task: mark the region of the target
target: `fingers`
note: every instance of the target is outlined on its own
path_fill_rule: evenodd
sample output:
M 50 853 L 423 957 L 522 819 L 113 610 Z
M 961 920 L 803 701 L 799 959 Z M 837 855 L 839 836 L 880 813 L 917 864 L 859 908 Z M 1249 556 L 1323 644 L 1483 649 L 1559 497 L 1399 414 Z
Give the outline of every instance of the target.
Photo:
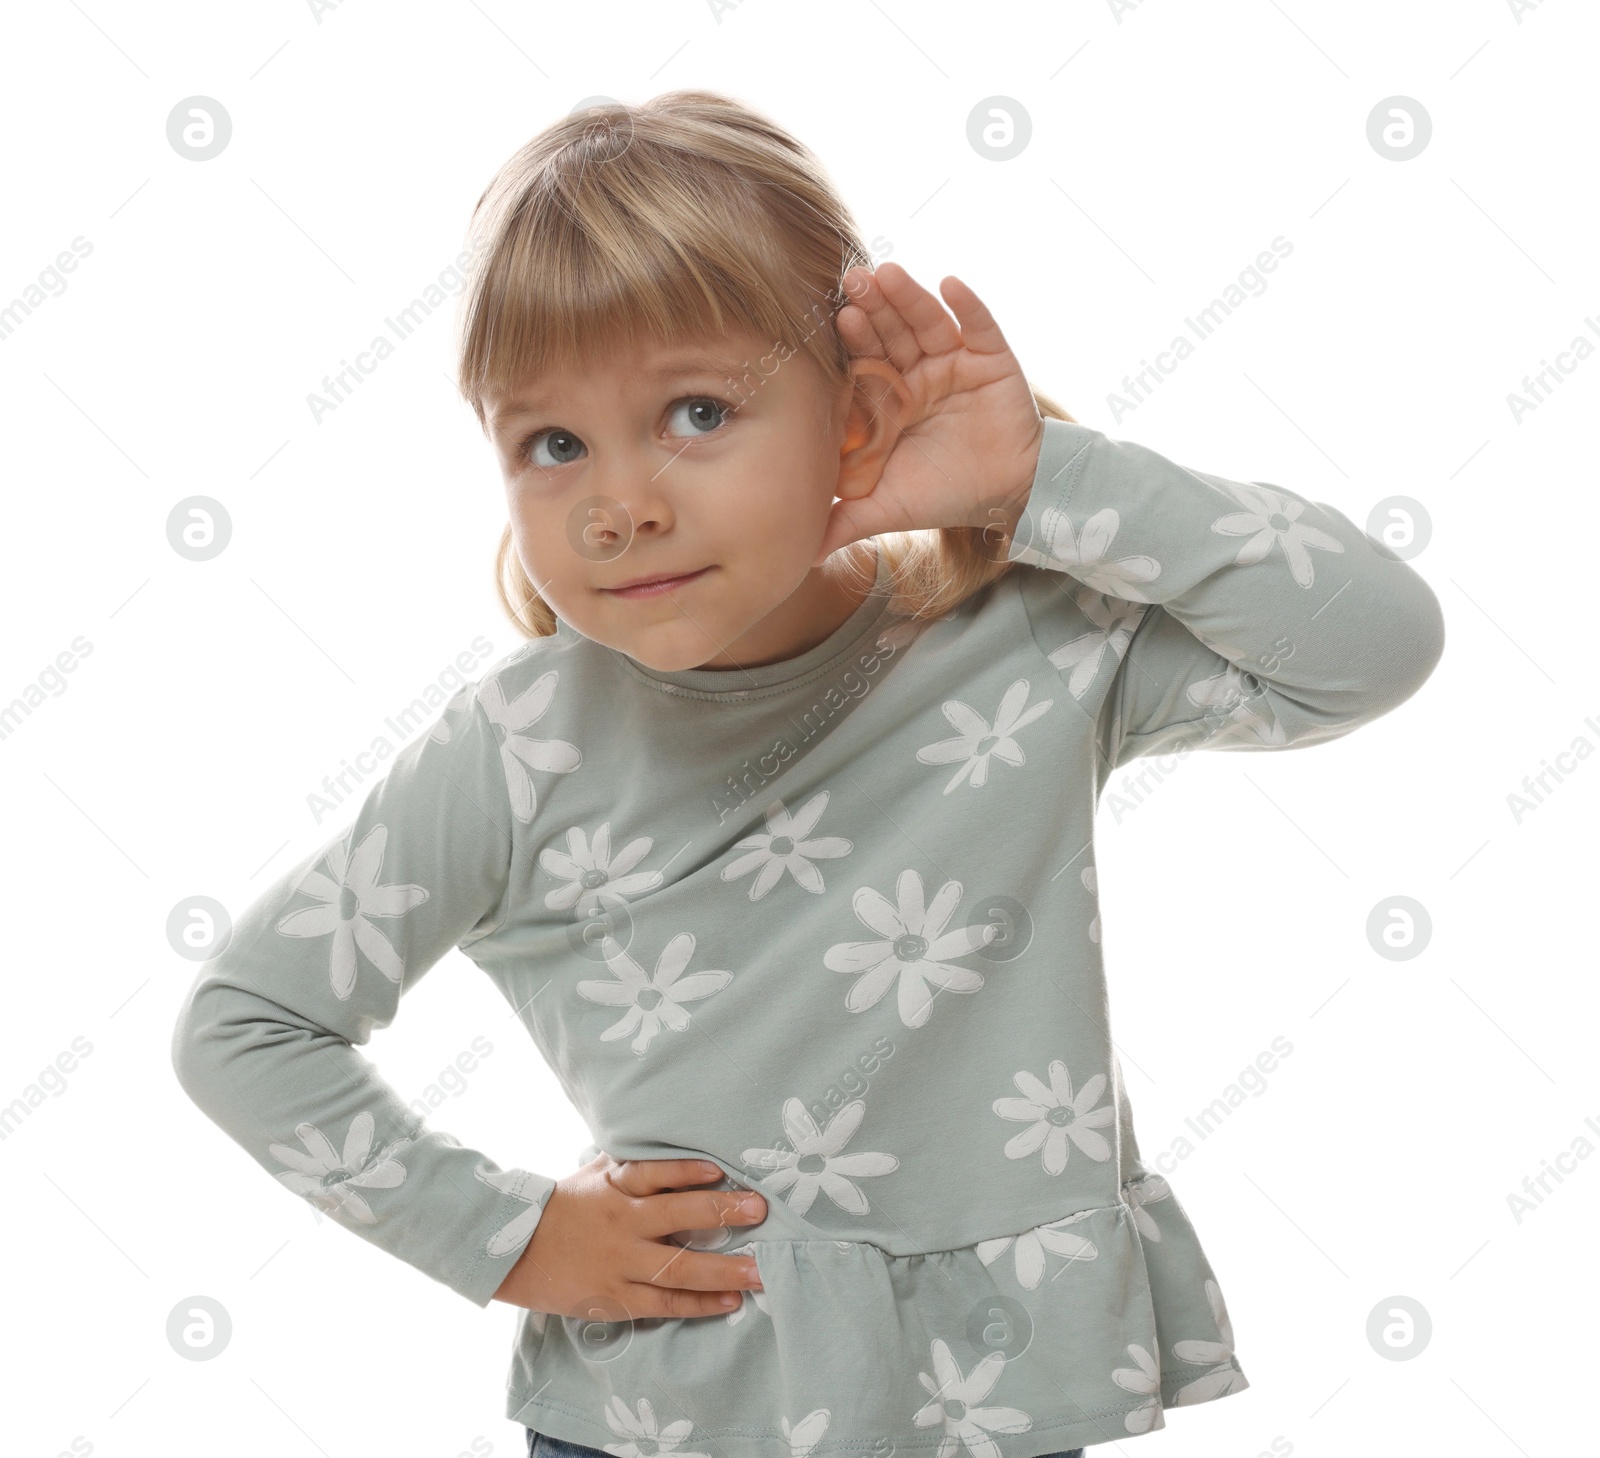
M 885 264 L 877 279 L 883 294 L 912 332 L 921 351 L 930 354 L 941 354 L 962 347 L 961 332 L 942 303 L 898 264 Z
M 854 302 L 867 313 L 891 360 L 903 372 L 908 370 L 925 354 L 944 354 L 962 346 L 961 332 L 942 304 L 899 265 L 887 262 L 870 275 L 870 286 L 861 290 Z
M 748 1284 L 742 1276 L 704 1289 L 692 1289 L 682 1285 L 657 1285 L 647 1281 L 622 1281 L 604 1293 L 588 1298 L 580 1307 L 562 1312 L 566 1317 L 601 1322 L 636 1321 L 662 1317 L 682 1318 L 720 1315 L 727 1316 L 743 1304 L 743 1290 L 760 1290 L 759 1284 Z
M 856 304 L 848 304 L 840 309 L 836 317 L 840 336 L 853 357 L 861 356 L 885 359 L 889 357 L 866 311 Z
M 657 1237 L 687 1230 L 742 1227 L 758 1223 L 766 1217 L 766 1200 L 754 1191 L 718 1190 L 670 1192 L 658 1194 L 642 1202 L 635 1229 L 644 1236 Z
M 941 281 L 941 291 L 958 318 L 963 341 L 967 347 L 981 353 L 999 353 L 1009 351 L 1009 346 L 999 326 L 988 309 L 973 291 L 960 279 L 952 275 Z
M 754 1255 L 735 1256 L 697 1251 L 668 1243 L 649 1243 L 647 1254 L 654 1264 L 627 1272 L 636 1282 L 665 1291 L 722 1292 L 762 1288 Z
M 559 1183 L 529 1243 L 497 1296 L 520 1306 L 599 1321 L 731 1314 L 741 1305 L 744 1291 L 762 1289 L 754 1255 L 714 1253 L 664 1238 L 680 1231 L 742 1227 L 764 1220 L 768 1206 L 758 1191 L 693 1188 L 729 1177 L 715 1160 L 694 1158 L 621 1161 L 604 1152 L 587 1166 Z
M 638 1305 L 640 1316 L 662 1315 L 683 1316 L 728 1313 L 742 1304 L 744 1290 L 763 1290 L 755 1256 L 729 1256 L 688 1250 L 682 1247 L 669 1245 L 653 1247 L 668 1252 L 655 1271 L 641 1273 L 642 1280 L 628 1287 L 624 1298 L 630 1306 Z
M 846 317 L 853 312 L 860 315 L 863 323 L 856 325 L 857 330 L 869 327 L 879 344 L 876 357 L 887 357 L 903 374 L 914 365 L 924 352 L 911 328 L 884 292 L 881 282 L 891 265 L 885 264 L 880 270 L 870 273 L 863 269 L 853 269 L 846 276 L 848 280 L 854 275 L 865 281 L 853 291 L 854 305 L 840 311 L 839 321 L 842 335 L 846 324 Z
M 989 309 L 969 286 L 953 274 L 941 281 L 941 292 L 957 318 L 953 322 L 942 303 L 899 265 L 891 262 L 872 272 L 858 267 L 846 273 L 846 288 L 854 301 L 839 312 L 840 331 L 853 353 L 870 353 L 887 358 L 905 373 L 924 355 L 944 353 L 964 346 L 981 353 L 1005 353 L 1010 347 Z
M 632 1319 L 646 1319 L 656 1317 L 684 1318 L 706 1316 L 727 1316 L 741 1305 L 743 1298 L 739 1293 L 698 1292 L 672 1289 L 657 1290 L 649 1286 L 635 1285 L 628 1289 L 628 1305 Z
M 636 1196 L 652 1195 L 664 1190 L 677 1189 L 715 1182 L 723 1178 L 725 1172 L 714 1161 L 686 1159 L 630 1160 L 621 1162 L 609 1176 L 612 1184 L 626 1194 Z
M 650 1240 L 685 1230 L 741 1227 L 761 1222 L 766 1216 L 766 1200 L 755 1190 L 697 1190 L 688 1187 L 721 1179 L 724 1173 L 719 1166 L 695 1159 L 626 1161 L 610 1176 L 613 1187 L 636 1201 L 628 1218 L 630 1231 Z

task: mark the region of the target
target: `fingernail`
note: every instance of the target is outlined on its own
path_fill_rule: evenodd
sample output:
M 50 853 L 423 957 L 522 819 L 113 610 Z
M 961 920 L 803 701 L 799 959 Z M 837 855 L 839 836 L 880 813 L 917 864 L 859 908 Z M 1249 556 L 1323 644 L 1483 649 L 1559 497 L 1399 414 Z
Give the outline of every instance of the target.
M 742 1298 L 737 1295 L 731 1294 L 727 1294 L 719 1297 L 719 1304 L 726 1308 L 738 1305 Z

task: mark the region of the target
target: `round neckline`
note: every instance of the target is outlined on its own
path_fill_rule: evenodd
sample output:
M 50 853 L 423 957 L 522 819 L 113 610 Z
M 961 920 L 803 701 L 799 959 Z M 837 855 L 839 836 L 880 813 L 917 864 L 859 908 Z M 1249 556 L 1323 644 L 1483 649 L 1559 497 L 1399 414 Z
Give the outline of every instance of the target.
M 708 700 L 733 701 L 762 697 L 787 689 L 824 672 L 847 653 L 887 614 L 892 600 L 887 559 L 881 548 L 877 549 L 874 585 L 853 612 L 825 639 L 798 655 L 757 666 L 727 669 L 656 670 L 634 660 L 623 651 L 606 645 L 608 653 L 625 673 L 639 681 L 665 691 Z

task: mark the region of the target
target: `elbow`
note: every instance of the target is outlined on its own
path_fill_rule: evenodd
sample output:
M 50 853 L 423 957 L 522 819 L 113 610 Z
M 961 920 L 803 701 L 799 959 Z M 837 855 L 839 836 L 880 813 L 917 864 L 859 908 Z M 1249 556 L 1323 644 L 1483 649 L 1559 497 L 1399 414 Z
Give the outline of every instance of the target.
M 1376 686 L 1382 712 L 1388 712 L 1410 699 L 1430 678 L 1442 657 L 1446 639 L 1442 607 L 1436 594 L 1421 576 L 1408 568 L 1412 590 L 1390 608 L 1385 659 L 1386 671 Z
M 1362 607 L 1361 621 L 1347 641 L 1353 648 L 1346 670 L 1343 713 L 1350 729 L 1393 711 L 1414 696 L 1430 678 L 1442 656 L 1445 644 L 1444 619 L 1439 599 L 1424 579 L 1408 567 L 1401 567 L 1405 580 L 1395 591 L 1373 595 Z
M 214 1121 L 223 1123 L 238 1100 L 242 1087 L 262 1075 L 260 1070 L 294 1056 L 295 1052 L 332 1037 L 349 1046 L 348 1036 L 298 1014 L 247 986 L 213 962 L 203 966 L 177 1015 L 170 1041 L 170 1061 L 178 1083 L 193 1102 Z
M 1276 686 L 1285 703 L 1293 705 L 1298 724 L 1285 743 L 1315 743 L 1342 737 L 1402 706 L 1428 681 L 1442 656 L 1446 639 L 1440 602 L 1428 584 L 1408 567 L 1402 567 L 1406 580 L 1395 591 L 1369 592 L 1351 604 L 1344 617 L 1333 659 L 1326 664 L 1326 672 L 1293 687 L 1281 681 Z
M 170 1058 L 173 1072 L 181 1088 L 196 1104 L 201 1103 L 201 1091 L 204 1085 L 203 1062 L 204 1035 L 198 1010 L 197 989 L 192 989 L 181 1007 L 173 1028 L 170 1044 Z
M 224 1061 L 224 1039 L 217 1004 L 223 989 L 203 968 L 184 1001 L 174 1025 L 169 1049 L 172 1070 L 180 1086 L 192 1101 L 209 1116 L 215 1104 Z

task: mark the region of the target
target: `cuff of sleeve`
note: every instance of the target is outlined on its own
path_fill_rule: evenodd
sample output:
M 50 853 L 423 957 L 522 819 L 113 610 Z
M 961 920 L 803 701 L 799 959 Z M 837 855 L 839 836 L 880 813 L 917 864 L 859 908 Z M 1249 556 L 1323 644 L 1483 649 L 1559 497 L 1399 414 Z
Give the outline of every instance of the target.
M 487 1307 L 528 1244 L 542 1216 L 544 1207 L 557 1182 L 549 1177 L 522 1170 L 504 1170 L 489 1174 L 479 1165 L 476 1178 L 503 1195 L 488 1207 L 472 1233 L 469 1260 L 460 1274 L 446 1279 L 450 1287 L 480 1307 Z
M 1063 511 L 1083 467 L 1086 448 L 1099 433 L 1078 423 L 1046 417 L 1036 469 L 1023 510 L 1007 550 L 1007 559 L 1059 570 L 1062 564 L 1051 551 L 1051 514 Z

